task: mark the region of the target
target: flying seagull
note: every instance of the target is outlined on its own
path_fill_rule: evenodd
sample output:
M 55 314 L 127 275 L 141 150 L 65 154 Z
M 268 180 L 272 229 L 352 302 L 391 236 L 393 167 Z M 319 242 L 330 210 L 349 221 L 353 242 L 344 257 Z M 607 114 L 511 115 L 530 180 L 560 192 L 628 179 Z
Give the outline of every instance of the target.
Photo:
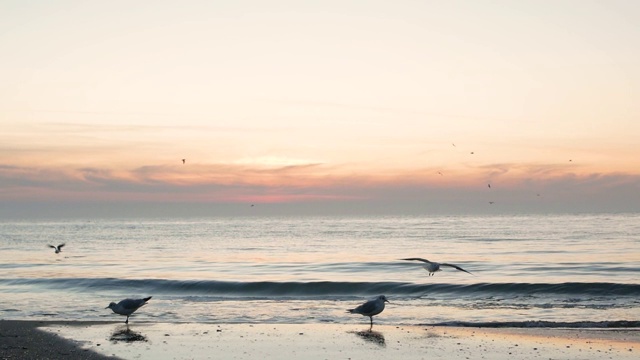
M 428 260 L 421 258 L 406 258 L 400 260 L 415 261 L 420 261 L 425 263 L 423 267 L 429 274 L 429 276 L 433 276 L 435 272 L 440 271 L 441 271 L 441 266 L 447 266 L 452 267 L 458 270 L 471 274 L 471 273 L 467 271 L 456 265 L 446 263 L 442 263 L 432 262 Z
M 61 252 L 63 246 L 64 248 L 65 244 L 64 243 L 62 244 L 57 245 L 59 246 L 50 245 L 49 243 L 48 247 L 55 249 L 55 253 L 57 254 Z
M 353 314 L 359 314 L 370 317 L 370 327 L 369 331 L 371 331 L 373 323 L 372 317 L 381 313 L 385 308 L 385 302 L 389 303 L 385 295 L 379 295 L 376 299 L 370 300 L 362 304 L 355 308 L 346 311 Z
M 187 159 L 182 159 L 183 164 L 185 164 L 186 160 Z
M 127 316 L 125 324 L 129 324 L 128 323 L 129 316 L 133 313 L 138 309 L 147 303 L 152 297 L 149 297 L 141 299 L 125 299 L 116 304 L 115 302 L 111 302 L 105 309 L 109 308 L 115 313 Z

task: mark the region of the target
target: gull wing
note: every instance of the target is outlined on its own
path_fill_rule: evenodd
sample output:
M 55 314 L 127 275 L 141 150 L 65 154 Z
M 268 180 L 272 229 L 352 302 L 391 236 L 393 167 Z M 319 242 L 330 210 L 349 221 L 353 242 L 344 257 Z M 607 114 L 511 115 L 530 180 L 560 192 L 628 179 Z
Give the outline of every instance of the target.
M 359 306 L 355 309 L 355 312 L 363 314 L 367 314 L 373 312 L 376 308 L 376 302 L 375 300 L 371 300 Z
M 465 270 L 458 266 L 452 264 L 444 263 L 439 264 L 442 266 L 447 266 L 452 267 L 456 269 L 473 275 L 473 274 Z
M 415 261 L 419 261 L 427 263 L 432 263 L 431 261 L 421 258 L 405 258 L 400 260 Z
M 118 305 L 125 309 L 136 309 L 144 305 L 145 305 L 148 300 L 148 298 L 146 299 L 125 299 L 121 301 Z

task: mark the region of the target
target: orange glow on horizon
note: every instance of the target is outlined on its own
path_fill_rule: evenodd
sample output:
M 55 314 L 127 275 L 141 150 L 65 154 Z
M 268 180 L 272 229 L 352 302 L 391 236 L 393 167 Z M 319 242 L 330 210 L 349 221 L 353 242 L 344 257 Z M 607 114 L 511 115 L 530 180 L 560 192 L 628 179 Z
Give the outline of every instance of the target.
M 562 199 L 562 193 L 594 202 L 594 209 L 605 200 L 631 204 L 640 191 L 639 123 L 640 47 L 634 45 L 640 37 L 640 4 L 626 2 L 584 3 L 580 10 L 550 2 L 506 2 L 500 6 L 463 3 L 402 1 L 402 6 L 356 0 L 348 5 L 331 2 L 289 2 L 285 8 L 259 2 L 188 2 L 179 6 L 158 6 L 154 1 L 142 0 L 130 4 L 103 2 L 65 8 L 46 2 L 29 2 L 19 6 L 9 4 L 0 11 L 2 59 L 0 97 L 0 201 L 70 201 L 209 202 L 260 203 L 372 201 L 407 203 L 453 198 L 482 204 L 548 192 L 547 199 Z

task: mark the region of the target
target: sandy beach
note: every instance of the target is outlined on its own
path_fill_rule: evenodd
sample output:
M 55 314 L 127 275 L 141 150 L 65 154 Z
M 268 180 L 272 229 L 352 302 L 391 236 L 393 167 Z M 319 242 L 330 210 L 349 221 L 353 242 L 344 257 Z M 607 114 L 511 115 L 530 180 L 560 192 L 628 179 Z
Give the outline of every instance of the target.
M 138 359 L 250 359 L 257 357 L 271 359 L 303 358 L 308 359 L 363 359 L 375 357 L 391 357 L 408 359 L 636 359 L 640 350 L 640 331 L 625 329 L 561 329 L 473 328 L 375 325 L 370 333 L 366 325 L 348 324 L 243 324 L 137 323 L 127 326 L 121 323 L 0 321 L 0 359 L 51 359 L 64 357 L 74 359 L 103 359 L 107 358 Z
M 48 326 L 53 324 L 49 322 L 33 321 L 0 320 L 0 359 L 58 359 L 63 358 L 76 359 L 99 360 L 111 358 L 89 350 L 90 349 L 81 347 L 79 343 L 64 338 L 48 331 L 42 330 L 41 327 Z

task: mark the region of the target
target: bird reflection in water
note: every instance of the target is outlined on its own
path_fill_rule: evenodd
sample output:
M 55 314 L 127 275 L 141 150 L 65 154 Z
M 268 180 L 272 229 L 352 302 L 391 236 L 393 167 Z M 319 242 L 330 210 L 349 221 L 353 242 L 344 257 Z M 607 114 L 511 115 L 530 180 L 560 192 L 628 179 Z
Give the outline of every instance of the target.
M 125 343 L 144 342 L 148 342 L 147 337 L 138 332 L 131 330 L 128 325 L 122 326 L 117 327 L 110 337 L 110 341 L 114 343 L 124 342 Z
M 382 347 L 385 347 L 386 345 L 385 339 L 384 335 L 380 332 L 369 330 L 365 330 L 367 331 L 353 331 L 349 332 L 355 334 L 359 337 L 365 340 L 365 341 L 373 343 Z

